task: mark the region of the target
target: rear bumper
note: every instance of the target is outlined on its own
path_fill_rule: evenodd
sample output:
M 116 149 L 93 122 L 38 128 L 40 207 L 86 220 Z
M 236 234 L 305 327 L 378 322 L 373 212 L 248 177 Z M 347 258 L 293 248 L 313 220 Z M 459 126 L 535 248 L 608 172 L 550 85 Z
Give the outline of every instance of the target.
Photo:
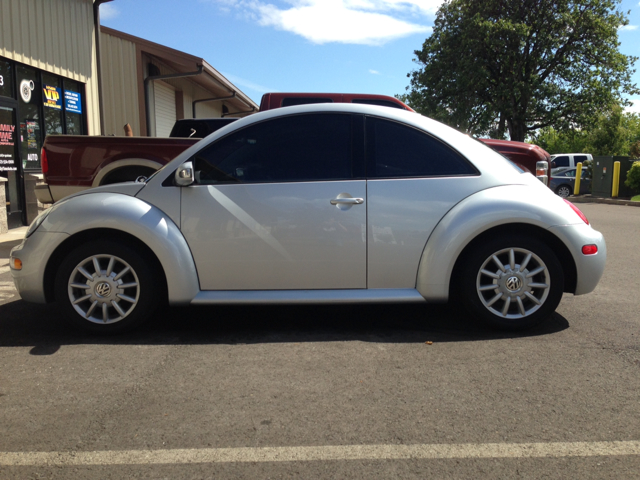
M 549 230 L 562 240 L 569 249 L 574 260 L 576 268 L 577 278 L 576 288 L 573 294 L 580 295 L 592 292 L 596 287 L 603 274 L 606 262 L 606 244 L 603 235 L 588 225 L 584 224 L 580 225 L 555 226 Z M 586 245 L 596 245 L 598 248 L 598 253 L 594 255 L 584 255 L 581 248 Z
M 35 193 L 37 198 L 39 202 L 45 204 L 49 204 L 54 203 L 53 197 L 49 188 L 50 187 L 46 184 L 35 185 Z

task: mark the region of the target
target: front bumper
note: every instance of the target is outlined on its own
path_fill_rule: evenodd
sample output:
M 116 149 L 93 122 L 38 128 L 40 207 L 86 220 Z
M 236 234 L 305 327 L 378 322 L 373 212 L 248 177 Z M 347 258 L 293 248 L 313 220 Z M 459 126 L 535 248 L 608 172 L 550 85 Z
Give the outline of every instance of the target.
M 573 225 L 556 226 L 549 229 L 549 231 L 561 239 L 569 249 L 573 257 L 576 267 L 577 279 L 576 288 L 573 294 L 580 295 L 590 293 L 595 289 L 603 274 L 606 261 L 606 244 L 603 235 L 588 225 L 584 224 L 577 224 Z M 594 255 L 584 255 L 581 248 L 586 245 L 596 245 L 598 248 L 598 253 Z
M 10 265 L 14 264 L 13 259 L 17 258 L 22 261 L 22 270 L 16 270 L 11 267 L 11 272 L 16 288 L 22 299 L 26 301 L 37 303 L 48 303 L 45 295 L 44 276 L 47 263 L 55 250 L 69 235 L 62 233 L 45 233 L 36 231 L 30 237 L 25 239 L 21 244 L 13 248 L 10 253 Z

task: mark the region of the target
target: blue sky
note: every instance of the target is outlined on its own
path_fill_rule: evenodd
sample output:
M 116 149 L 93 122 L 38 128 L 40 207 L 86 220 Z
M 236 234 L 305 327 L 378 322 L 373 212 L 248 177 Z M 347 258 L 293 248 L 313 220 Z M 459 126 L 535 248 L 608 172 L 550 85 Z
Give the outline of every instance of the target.
M 436 11 L 443 0 L 120 0 L 101 5 L 101 24 L 203 58 L 258 103 L 263 93 L 271 91 L 370 93 L 393 95 L 404 92 L 408 82 L 407 73 L 415 68 L 413 53 L 431 32 Z M 619 9 L 629 13 L 630 25 L 618 30 L 622 53 L 640 56 L 640 3 L 636 0 L 623 0 Z M 640 86 L 640 60 L 633 80 Z M 635 103 L 633 110 L 640 112 L 640 96 Z

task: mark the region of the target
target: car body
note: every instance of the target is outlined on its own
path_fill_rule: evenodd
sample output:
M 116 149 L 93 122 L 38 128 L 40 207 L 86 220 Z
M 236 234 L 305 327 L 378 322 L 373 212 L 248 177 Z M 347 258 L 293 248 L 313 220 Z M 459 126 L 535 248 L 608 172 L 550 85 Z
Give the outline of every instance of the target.
M 563 198 L 567 198 L 573 194 L 575 189 L 576 168 L 571 168 L 561 167 L 553 169 L 549 186 L 552 191 Z M 581 176 L 580 189 L 579 193 L 581 195 L 590 193 L 591 181 L 587 169 L 582 169 Z
M 552 168 L 572 167 L 576 167 L 578 163 L 582 163 L 593 160 L 592 154 L 578 153 L 571 153 L 569 154 L 557 154 L 551 155 L 550 161 L 552 162 Z
M 297 106 L 260 113 L 228 125 L 194 145 L 142 183 L 109 184 L 66 198 L 38 217 L 30 227 L 24 242 L 11 251 L 11 272 L 22 299 L 39 303 L 57 301 L 76 324 L 102 333 L 129 329 L 148 317 L 165 296 L 171 305 L 264 304 L 272 303 L 445 302 L 452 298 L 464 303 L 473 316 L 500 328 L 521 329 L 542 321 L 554 311 L 564 291 L 579 295 L 593 291 L 602 275 L 606 257 L 606 242 L 573 205 L 559 198 L 531 174 L 523 172 L 493 150 L 439 122 L 403 110 L 345 103 Z

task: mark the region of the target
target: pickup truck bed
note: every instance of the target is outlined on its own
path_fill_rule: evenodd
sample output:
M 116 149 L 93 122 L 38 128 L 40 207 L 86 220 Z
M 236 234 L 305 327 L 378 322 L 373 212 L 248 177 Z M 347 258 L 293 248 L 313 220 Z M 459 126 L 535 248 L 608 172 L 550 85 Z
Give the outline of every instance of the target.
M 200 139 L 194 138 L 121 137 L 50 135 L 45 140 L 43 147 L 43 172 L 46 185 L 39 185 L 36 190 L 37 199 L 43 203 L 51 203 L 71 194 L 91 187 L 135 179 L 139 176 L 147 176 L 167 163 Z

